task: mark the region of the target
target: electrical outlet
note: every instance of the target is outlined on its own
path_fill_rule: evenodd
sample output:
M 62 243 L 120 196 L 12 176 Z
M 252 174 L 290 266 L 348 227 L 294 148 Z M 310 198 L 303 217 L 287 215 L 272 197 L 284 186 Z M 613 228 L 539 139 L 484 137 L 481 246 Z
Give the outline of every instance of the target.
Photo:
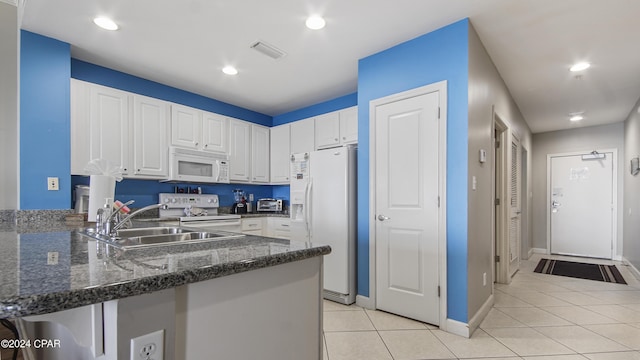
M 47 180 L 48 186 L 48 190 L 51 191 L 55 191 L 59 190 L 59 178 L 57 177 L 48 177 Z
M 483 273 L 483 286 L 486 286 L 487 284 L 487 273 L 485 273 L 487 272 Z
M 130 346 L 130 360 L 164 360 L 164 346 L 163 342 L 164 336 L 164 329 L 158 331 L 137 337 L 131 339 Z
M 47 255 L 47 265 L 57 265 L 58 263 L 59 253 L 57 252 L 48 252 Z

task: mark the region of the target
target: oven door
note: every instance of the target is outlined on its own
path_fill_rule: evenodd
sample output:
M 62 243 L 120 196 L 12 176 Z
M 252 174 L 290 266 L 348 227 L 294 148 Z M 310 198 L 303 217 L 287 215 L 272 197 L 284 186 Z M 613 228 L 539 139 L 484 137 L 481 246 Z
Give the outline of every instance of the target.
M 219 230 L 232 232 L 241 233 L 242 229 L 241 224 L 241 219 L 240 218 L 236 219 L 229 219 L 194 221 L 183 221 L 179 224 L 184 227 L 195 228 L 200 229 L 205 231 L 212 232 Z

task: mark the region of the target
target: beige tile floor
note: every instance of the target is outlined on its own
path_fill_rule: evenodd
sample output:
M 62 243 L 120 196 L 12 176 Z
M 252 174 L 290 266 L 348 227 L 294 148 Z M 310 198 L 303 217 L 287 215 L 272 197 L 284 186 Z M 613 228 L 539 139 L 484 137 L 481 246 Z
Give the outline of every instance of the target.
M 470 339 L 444 332 L 433 326 L 379 311 L 364 309 L 355 305 L 347 306 L 324 300 L 324 360 L 361 360 L 476 359 L 577 360 L 640 360 L 640 283 L 625 266 L 616 263 L 629 285 L 622 285 L 532 273 L 541 256 L 535 254 L 530 260 L 524 261 L 510 285 L 495 285 L 495 306 Z M 577 259 L 576 261 L 607 263 L 600 260 Z

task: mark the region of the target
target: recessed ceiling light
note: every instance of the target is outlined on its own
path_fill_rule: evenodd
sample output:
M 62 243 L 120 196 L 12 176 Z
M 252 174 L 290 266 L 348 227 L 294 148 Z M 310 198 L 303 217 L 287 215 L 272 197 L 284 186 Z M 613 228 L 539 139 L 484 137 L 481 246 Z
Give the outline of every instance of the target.
M 580 71 L 585 70 L 591 66 L 591 64 L 587 62 L 581 62 L 574 64 L 570 69 L 571 72 L 576 72 Z
M 222 69 L 222 72 L 228 75 L 236 75 L 238 74 L 238 70 L 235 67 L 231 66 L 227 66 Z
M 571 122 L 575 122 L 583 120 L 584 118 L 583 116 L 579 114 L 574 114 L 576 115 L 572 115 L 569 119 Z
M 93 21 L 96 25 L 104 29 L 109 30 L 116 30 L 118 29 L 118 25 L 112 20 L 106 17 L 95 17 Z
M 325 20 L 321 17 L 316 15 L 312 16 L 310 16 L 306 21 L 305 23 L 308 28 L 314 30 L 318 30 L 324 28 L 326 24 Z

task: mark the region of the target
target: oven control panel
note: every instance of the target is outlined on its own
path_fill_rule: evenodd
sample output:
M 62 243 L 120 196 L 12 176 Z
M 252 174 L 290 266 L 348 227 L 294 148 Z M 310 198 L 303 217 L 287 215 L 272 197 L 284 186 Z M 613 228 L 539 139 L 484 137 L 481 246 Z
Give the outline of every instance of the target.
M 183 209 L 189 206 L 203 208 L 219 208 L 219 202 L 218 195 L 214 194 L 196 194 L 174 193 L 159 193 L 159 202 L 168 206 L 168 208 L 178 208 Z

